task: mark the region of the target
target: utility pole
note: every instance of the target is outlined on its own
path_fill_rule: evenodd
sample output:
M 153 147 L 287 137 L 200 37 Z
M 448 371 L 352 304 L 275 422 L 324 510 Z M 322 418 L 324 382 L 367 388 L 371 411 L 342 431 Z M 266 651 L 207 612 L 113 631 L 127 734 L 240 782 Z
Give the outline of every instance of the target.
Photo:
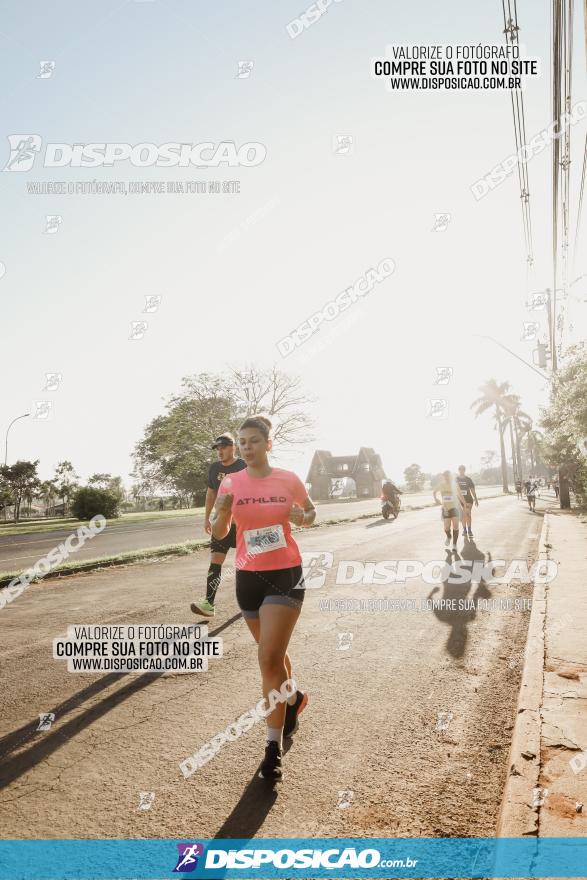
M 552 302 L 550 287 L 546 289 L 547 299 L 547 314 L 548 318 L 549 344 L 552 361 L 552 372 L 555 373 L 557 368 L 555 339 L 555 335 L 553 332 L 553 325 Z
M 549 337 L 550 341 L 552 373 L 556 375 L 557 369 L 556 335 L 555 328 L 555 318 L 551 304 L 551 291 L 547 288 L 547 298 Z M 563 465 L 559 465 L 558 471 L 559 481 L 559 500 L 561 509 L 571 509 L 568 474 L 567 468 Z M 554 292 L 556 298 L 556 289 Z

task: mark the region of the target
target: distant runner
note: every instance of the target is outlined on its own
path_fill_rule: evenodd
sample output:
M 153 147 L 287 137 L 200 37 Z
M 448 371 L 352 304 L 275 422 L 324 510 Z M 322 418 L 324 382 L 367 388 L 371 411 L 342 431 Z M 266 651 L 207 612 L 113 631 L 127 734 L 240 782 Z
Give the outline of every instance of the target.
M 475 486 L 471 478 L 465 475 L 466 469 L 464 465 L 460 465 L 458 469 L 458 475 L 456 479 L 457 484 L 464 498 L 463 533 L 465 537 L 473 538 L 473 534 L 471 529 L 472 519 L 472 507 L 474 502 L 477 507 L 479 503 L 476 493 Z
M 521 499 L 523 495 L 523 486 L 522 481 L 519 479 L 515 481 L 515 483 L 516 493 L 518 498 Z
M 442 505 L 441 516 L 446 537 L 445 547 L 449 547 L 451 543 L 451 525 L 452 527 L 452 550 L 457 551 L 459 519 L 464 510 L 465 500 L 463 495 L 452 474 L 448 470 L 443 473 L 439 483 L 433 492 L 434 502 Z M 436 497 L 439 492 L 441 496 L 441 501 Z
M 527 497 L 529 508 L 532 512 L 535 512 L 536 498 L 538 491 L 538 486 L 536 480 L 529 480 L 528 483 L 527 493 Z
M 246 468 L 246 463 L 241 459 L 235 457 L 235 441 L 231 434 L 223 432 L 215 441 L 211 448 L 217 451 L 218 461 L 210 465 L 208 473 L 208 484 L 205 503 L 205 520 L 204 525 L 207 535 L 212 533 L 210 517 L 222 479 L 228 474 L 233 474 Z M 207 577 L 206 596 L 190 604 L 192 612 L 208 617 L 213 617 L 215 613 L 214 604 L 217 590 L 221 580 L 221 569 L 229 549 L 236 547 L 236 528 L 234 524 L 224 539 L 218 540 L 212 535 L 210 546 L 211 551 L 210 564 Z
M 272 447 L 271 422 L 262 415 L 246 418 L 239 430 L 239 447 L 247 466 L 245 470 L 226 477 L 220 487 L 212 520 L 212 532 L 217 540 L 223 541 L 235 521 L 237 530 L 236 577 L 236 597 L 244 619 L 258 646 L 257 656 L 261 672 L 263 693 L 270 709 L 275 704 L 267 719 L 267 744 L 259 775 L 274 782 L 282 779 L 282 739 L 296 732 L 299 715 L 307 703 L 307 695 L 297 689 L 287 700 L 287 705 L 270 697 L 292 679 L 292 664 L 287 650 L 292 633 L 300 614 L 305 594 L 301 555 L 291 531 L 291 524 L 308 528 L 314 521 L 316 512 L 303 483 L 295 473 L 270 466 L 268 455 Z

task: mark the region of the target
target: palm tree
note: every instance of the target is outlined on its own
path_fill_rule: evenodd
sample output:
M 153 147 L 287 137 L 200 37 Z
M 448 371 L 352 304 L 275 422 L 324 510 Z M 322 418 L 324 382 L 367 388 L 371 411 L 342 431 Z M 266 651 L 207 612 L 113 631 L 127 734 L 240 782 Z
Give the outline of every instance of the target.
M 54 511 L 54 506 L 57 495 L 57 488 L 55 482 L 52 480 L 46 480 L 42 482 L 39 493 L 45 505 L 45 515 L 48 515 Z
M 521 409 L 521 400 L 518 394 L 507 394 L 505 401 L 505 405 L 506 419 L 509 425 L 514 479 L 522 479 L 523 472 L 521 450 L 521 436 L 529 430 L 532 424 L 532 420 L 530 416 Z
M 492 408 L 496 427 L 499 435 L 503 491 L 509 494 L 506 454 L 504 438 L 504 431 L 506 424 L 509 391 L 510 385 L 506 382 L 498 384 L 495 379 L 491 379 L 479 388 L 483 395 L 471 404 L 471 408 L 475 408 L 475 418 Z
M 527 453 L 530 458 L 531 468 L 535 474 L 539 464 L 542 460 L 543 433 L 534 429 L 530 429 L 526 436 L 526 449 Z
M 481 458 L 481 462 L 482 468 L 488 469 L 492 468 L 494 461 L 498 458 L 497 453 L 493 450 L 486 450 Z

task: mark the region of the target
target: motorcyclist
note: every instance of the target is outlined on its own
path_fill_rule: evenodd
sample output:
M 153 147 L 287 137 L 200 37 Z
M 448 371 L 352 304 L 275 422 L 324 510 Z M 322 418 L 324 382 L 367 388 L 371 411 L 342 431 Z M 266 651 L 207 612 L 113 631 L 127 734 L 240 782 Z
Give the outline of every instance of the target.
M 391 479 L 386 479 L 382 487 L 382 497 L 389 502 L 395 509 L 398 504 L 399 497 L 402 493 Z

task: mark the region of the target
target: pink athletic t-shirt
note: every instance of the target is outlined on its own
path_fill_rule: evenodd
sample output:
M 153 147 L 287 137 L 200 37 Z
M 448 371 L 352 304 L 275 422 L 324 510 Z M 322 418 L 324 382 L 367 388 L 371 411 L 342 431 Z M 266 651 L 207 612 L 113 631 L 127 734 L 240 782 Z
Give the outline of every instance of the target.
M 268 476 L 260 478 L 250 478 L 247 469 L 225 476 L 220 485 L 218 494 L 233 494 L 231 513 L 237 529 L 236 568 L 240 570 L 263 571 L 290 568 L 301 564 L 301 556 L 296 542 L 291 533 L 291 524 L 288 518 L 293 503 L 303 506 L 308 494 L 301 480 L 292 472 L 274 467 Z

